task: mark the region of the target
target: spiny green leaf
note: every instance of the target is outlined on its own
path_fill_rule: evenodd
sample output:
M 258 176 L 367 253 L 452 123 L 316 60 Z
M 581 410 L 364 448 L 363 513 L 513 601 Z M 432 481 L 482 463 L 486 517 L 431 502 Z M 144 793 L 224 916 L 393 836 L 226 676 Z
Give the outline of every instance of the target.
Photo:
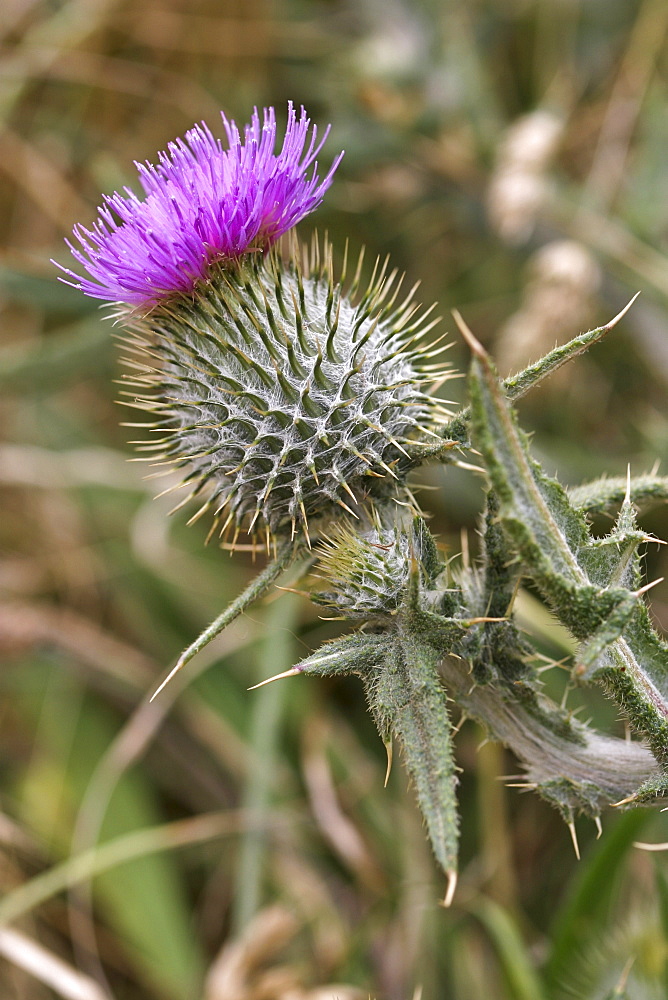
M 590 582 L 577 557 L 578 551 L 586 546 L 589 538 L 585 517 L 572 507 L 564 490 L 557 481 L 546 476 L 529 455 L 524 435 L 518 429 L 515 418 L 486 354 L 473 359 L 470 381 L 473 435 L 476 446 L 483 456 L 487 473 L 499 500 L 499 514 L 525 569 L 534 580 L 558 616 L 578 638 L 584 638 L 594 630 L 622 598 L 624 593 L 605 592 Z
M 413 780 L 419 805 L 427 827 L 434 854 L 446 874 L 452 879 L 457 869 L 458 820 L 456 796 L 456 777 L 445 693 L 438 674 L 439 657 L 432 648 L 417 641 L 414 636 L 404 636 L 402 641 L 397 640 L 377 673 L 364 675 L 368 701 L 385 744 L 393 735 L 399 740 L 407 769 Z
M 558 617 L 583 644 L 578 657 L 577 674 L 583 678 L 599 677 L 626 712 L 634 728 L 647 738 L 659 762 L 668 765 L 668 647 L 657 636 L 636 590 L 639 574 L 638 547 L 647 537 L 638 531 L 629 497 L 623 502 L 617 524 L 607 540 L 592 539 L 582 512 L 574 508 L 560 484 L 547 477 L 529 455 L 526 441 L 517 426 L 513 412 L 485 352 L 475 342 L 470 381 L 473 437 L 499 501 L 499 516 L 524 573 L 534 581 Z
M 555 348 L 538 361 L 530 365 L 521 372 L 508 378 L 502 383 L 504 392 L 508 399 L 513 400 L 519 399 L 565 364 L 586 351 L 593 345 L 601 340 L 623 317 L 636 299 L 636 294 L 623 310 L 607 324 L 577 336 L 567 343 Z M 449 442 L 464 447 L 469 446 L 469 421 L 472 413 L 468 407 L 455 414 L 442 428 L 442 437 Z M 445 451 L 441 457 L 444 461 L 448 460 L 448 455 Z
M 293 672 L 319 676 L 342 676 L 352 674 L 361 674 L 367 670 L 376 668 L 383 660 L 391 648 L 393 641 L 392 637 L 384 634 L 374 634 L 368 635 L 355 633 L 351 635 L 326 643 L 316 652 L 302 660 L 293 668 Z
M 622 504 L 629 489 L 630 501 L 635 507 L 644 508 L 656 503 L 668 501 L 668 477 L 648 474 L 631 478 L 629 483 L 626 477 L 604 477 L 577 487 L 569 488 L 568 494 L 573 505 L 584 512 L 592 514 L 608 513 Z
M 585 571 L 590 581 L 601 587 L 623 587 L 632 591 L 640 587 L 641 577 L 639 547 L 651 539 L 646 533 L 638 529 L 636 523 L 636 512 L 630 500 L 625 499 L 620 510 L 614 529 L 611 533 L 601 538 L 592 538 L 578 552 L 578 561 Z

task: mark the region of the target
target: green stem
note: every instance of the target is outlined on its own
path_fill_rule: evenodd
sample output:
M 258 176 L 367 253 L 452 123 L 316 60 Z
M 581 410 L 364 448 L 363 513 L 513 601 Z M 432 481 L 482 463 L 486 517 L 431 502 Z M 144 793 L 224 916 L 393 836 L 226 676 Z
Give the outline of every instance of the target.
M 462 707 L 466 715 L 477 720 L 493 738 L 511 749 L 523 764 L 527 787 L 550 787 L 561 780 L 569 784 L 573 794 L 573 809 L 584 808 L 587 813 L 594 816 L 611 804 L 626 798 L 658 772 L 657 764 L 649 750 L 639 743 L 600 734 L 570 719 L 567 711 L 562 712 L 574 731 L 574 738 L 548 727 L 540 717 L 513 699 L 499 685 L 473 685 L 464 661 L 445 656 L 440 665 L 440 673 L 450 696 Z M 547 712 L 551 706 L 554 713 L 559 713 L 559 708 L 541 700 Z M 578 790 L 589 793 L 590 802 L 582 801 Z

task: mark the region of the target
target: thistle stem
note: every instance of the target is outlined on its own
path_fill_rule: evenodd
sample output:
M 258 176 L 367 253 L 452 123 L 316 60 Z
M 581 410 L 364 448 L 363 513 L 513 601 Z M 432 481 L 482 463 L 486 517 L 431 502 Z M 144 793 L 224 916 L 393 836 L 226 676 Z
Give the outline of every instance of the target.
M 587 788 L 592 799 L 586 811 L 593 814 L 628 796 L 632 798 L 636 789 L 655 775 L 658 770 L 657 762 L 647 748 L 639 743 L 603 735 L 572 722 L 579 740 L 571 739 L 550 729 L 535 715 L 518 703 L 511 701 L 503 689 L 492 684 L 471 686 L 471 679 L 462 661 L 447 656 L 440 663 L 440 673 L 449 694 L 464 710 L 468 716 L 477 720 L 492 738 L 509 747 L 524 765 L 527 784 L 540 788 L 562 780 L 571 784 L 574 791 L 580 788 Z

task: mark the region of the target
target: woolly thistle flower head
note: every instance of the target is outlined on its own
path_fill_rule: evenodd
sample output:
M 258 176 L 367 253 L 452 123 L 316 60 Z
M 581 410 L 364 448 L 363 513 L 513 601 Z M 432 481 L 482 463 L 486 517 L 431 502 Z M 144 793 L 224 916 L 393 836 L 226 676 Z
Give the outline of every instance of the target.
M 274 155 L 275 123 L 273 111 L 265 111 L 262 130 L 256 112 L 242 142 L 235 126 L 226 123 L 230 148 L 225 152 L 204 128 L 171 145 L 156 167 L 140 168 L 147 198 L 112 196 L 93 231 L 75 230 L 86 254 L 72 250 L 92 277 L 75 281 L 86 294 L 121 301 L 118 318 L 128 330 L 133 404 L 156 415 L 152 440 L 141 445 L 150 459 L 185 469 L 186 498 L 199 499 L 198 515 L 212 510 L 214 525 L 224 539 L 245 529 L 254 541 L 259 531 L 269 547 L 272 537 L 308 531 L 308 522 L 345 510 L 358 517 L 368 497 L 383 498 L 404 493 L 406 472 L 442 443 L 436 430 L 441 405 L 422 389 L 425 382 L 442 381 L 449 373 L 414 345 L 433 324 L 415 304 L 411 293 L 401 300 L 398 274 L 377 266 L 367 288 L 360 289 L 361 260 L 348 290 L 334 278 L 331 247 L 314 242 L 309 258 L 293 238 L 283 257 L 272 244 L 320 201 L 338 161 L 319 182 L 314 158 L 320 148 L 314 128 L 305 153 L 310 123 L 303 113 L 298 121 L 291 108 L 282 152 Z

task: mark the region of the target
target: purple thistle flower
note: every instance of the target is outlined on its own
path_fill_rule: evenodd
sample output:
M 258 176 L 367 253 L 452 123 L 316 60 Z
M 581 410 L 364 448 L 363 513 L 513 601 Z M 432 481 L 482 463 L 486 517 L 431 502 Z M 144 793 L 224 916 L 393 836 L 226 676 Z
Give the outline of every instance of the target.
M 158 164 L 136 163 L 146 199 L 142 200 L 129 189 L 106 197 L 91 231 L 78 224 L 73 231 L 81 249 L 66 241 L 76 261 L 89 273 L 87 278 L 55 262 L 72 280 L 60 279 L 92 297 L 147 308 L 173 293 L 189 293 L 200 279 L 205 279 L 213 262 L 233 260 L 250 251 L 264 250 L 318 206 L 344 153 L 340 153 L 321 182 L 316 159 L 329 133 L 328 125 L 320 142 L 302 106 L 299 120 L 290 101 L 286 132 L 281 151 L 275 154 L 276 124 L 274 108 L 264 108 L 262 122 L 256 108 L 242 138 L 236 125 L 221 114 L 229 146 L 226 150 L 205 124 L 197 125 L 159 154 Z

